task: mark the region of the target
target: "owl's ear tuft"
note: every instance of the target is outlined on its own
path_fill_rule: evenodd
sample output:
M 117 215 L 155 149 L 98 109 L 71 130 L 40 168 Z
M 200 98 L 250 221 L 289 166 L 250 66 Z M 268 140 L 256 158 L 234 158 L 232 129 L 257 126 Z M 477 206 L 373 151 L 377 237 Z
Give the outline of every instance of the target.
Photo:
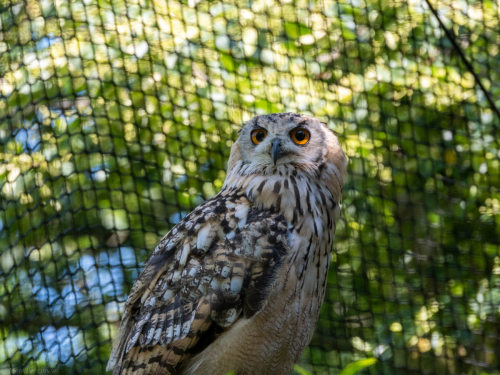
M 340 134 L 329 127 L 328 127 L 327 123 L 320 121 L 320 122 L 324 127 L 326 129 L 332 133 L 339 138 Z
M 241 160 L 241 151 L 240 142 L 241 141 L 237 140 L 236 141 L 231 147 L 230 157 L 229 157 L 227 170 L 230 172 L 237 161 Z

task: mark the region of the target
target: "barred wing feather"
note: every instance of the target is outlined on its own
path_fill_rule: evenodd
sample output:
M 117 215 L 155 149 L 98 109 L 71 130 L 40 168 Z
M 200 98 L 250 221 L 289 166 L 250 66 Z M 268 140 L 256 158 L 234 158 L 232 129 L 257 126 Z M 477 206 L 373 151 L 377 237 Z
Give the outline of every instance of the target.
M 200 206 L 187 216 L 163 238 L 146 263 L 144 270 L 136 281 L 125 304 L 125 310 L 119 333 L 108 364 L 108 370 L 114 369 L 113 374 L 173 374 L 189 356 L 201 350 L 215 340 L 217 336 L 239 319 L 249 318 L 260 310 L 265 303 L 270 287 L 288 247 L 288 235 L 287 224 L 283 216 L 270 212 L 259 211 L 253 208 L 245 196 L 226 190 Z

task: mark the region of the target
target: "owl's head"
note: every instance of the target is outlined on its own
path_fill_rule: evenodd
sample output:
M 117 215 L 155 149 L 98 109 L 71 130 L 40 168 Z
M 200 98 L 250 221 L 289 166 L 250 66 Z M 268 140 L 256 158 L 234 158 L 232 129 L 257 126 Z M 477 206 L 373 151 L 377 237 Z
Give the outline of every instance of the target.
M 235 160 L 239 159 L 253 171 L 261 169 L 269 173 L 273 171 L 280 170 L 284 167 L 307 171 L 315 170 L 326 163 L 333 162 L 345 163 L 345 158 L 337 138 L 329 128 L 317 119 L 309 116 L 292 113 L 281 113 L 257 116 L 247 122 L 240 132 L 236 147 L 233 147 L 231 158 Z
M 327 196 L 331 197 L 333 202 L 340 202 L 347 164 L 346 158 L 337 138 L 325 124 L 314 118 L 293 113 L 280 113 L 253 117 L 241 130 L 239 137 L 232 147 L 228 165 L 228 173 L 222 189 L 244 189 L 248 198 L 261 209 L 276 209 L 283 213 L 288 221 L 295 222 L 304 216 L 301 208 L 311 203 L 308 197 L 315 190 L 322 198 L 315 197 L 324 205 L 323 198 Z M 329 207 L 333 210 L 339 207 L 335 205 Z M 298 202 L 304 199 L 308 202 Z

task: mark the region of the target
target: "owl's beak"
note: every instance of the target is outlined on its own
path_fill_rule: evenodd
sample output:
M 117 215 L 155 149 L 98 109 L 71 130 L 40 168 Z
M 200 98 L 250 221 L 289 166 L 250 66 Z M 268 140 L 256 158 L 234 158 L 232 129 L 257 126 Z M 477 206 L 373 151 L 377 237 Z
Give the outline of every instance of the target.
M 282 150 L 281 144 L 281 140 L 278 138 L 277 138 L 272 141 L 272 150 L 271 152 L 274 163 L 275 166 L 277 161 L 277 160 L 284 155 L 283 148 Z

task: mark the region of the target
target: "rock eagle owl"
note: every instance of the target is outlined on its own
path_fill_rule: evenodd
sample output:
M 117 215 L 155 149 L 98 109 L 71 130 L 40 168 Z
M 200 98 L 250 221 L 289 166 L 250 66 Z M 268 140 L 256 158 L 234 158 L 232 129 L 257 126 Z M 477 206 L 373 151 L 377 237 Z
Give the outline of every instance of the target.
M 147 260 L 125 303 L 124 313 L 107 368 L 115 375 L 225 375 L 232 371 L 236 375 L 288 375 L 312 336 L 326 289 L 327 277 L 346 168 L 346 158 L 335 135 L 319 120 L 305 115 L 284 113 L 258 116 L 246 123 L 231 150 L 226 179 L 220 192 L 190 213 L 163 238 Z

